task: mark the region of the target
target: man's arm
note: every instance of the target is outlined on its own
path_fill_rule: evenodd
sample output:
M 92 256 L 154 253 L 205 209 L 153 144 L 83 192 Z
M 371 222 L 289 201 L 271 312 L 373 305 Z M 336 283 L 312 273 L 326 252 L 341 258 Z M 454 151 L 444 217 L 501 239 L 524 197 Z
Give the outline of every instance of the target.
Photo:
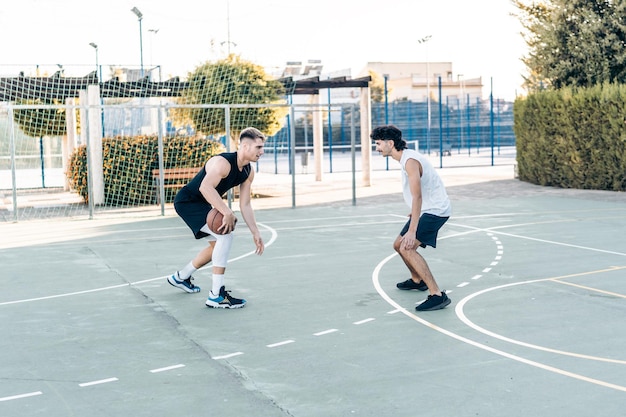
M 421 164 L 416 159 L 408 159 L 405 166 L 409 181 L 409 185 L 412 197 L 411 214 L 409 229 L 403 238 L 403 243 L 407 249 L 415 247 L 416 243 L 415 237 L 421 213 L 422 199 L 421 178 L 422 168 Z
M 205 165 L 206 175 L 201 184 L 199 189 L 206 201 L 223 214 L 224 218 L 219 230 L 228 233 L 233 230 L 236 220 L 236 216 L 224 201 L 217 191 L 216 188 L 220 181 L 230 173 L 231 165 L 224 157 L 217 156 L 209 159 Z
M 256 247 L 256 253 L 260 255 L 264 252 L 264 245 L 259 231 L 251 204 L 251 187 L 254 177 L 254 172 L 252 169 L 249 176 L 240 186 L 240 211 L 253 236 Z

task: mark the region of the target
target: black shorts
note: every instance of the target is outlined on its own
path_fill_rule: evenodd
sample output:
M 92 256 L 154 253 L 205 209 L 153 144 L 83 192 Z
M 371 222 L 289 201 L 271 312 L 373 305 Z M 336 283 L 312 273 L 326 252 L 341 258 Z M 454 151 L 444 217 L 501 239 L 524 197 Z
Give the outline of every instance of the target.
M 441 217 L 431 214 L 425 213 L 420 216 L 416 233 L 416 239 L 421 243 L 420 246 L 425 248 L 427 245 L 435 248 L 437 240 L 438 232 L 443 225 L 445 224 L 449 217 Z M 408 231 L 410 224 L 410 218 L 400 232 L 400 236 L 404 236 Z

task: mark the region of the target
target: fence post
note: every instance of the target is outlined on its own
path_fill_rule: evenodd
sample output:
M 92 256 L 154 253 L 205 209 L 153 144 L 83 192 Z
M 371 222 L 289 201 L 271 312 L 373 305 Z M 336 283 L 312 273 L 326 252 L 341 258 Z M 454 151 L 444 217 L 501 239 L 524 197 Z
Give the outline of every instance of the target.
M 15 149 L 15 125 L 13 113 L 13 108 L 9 102 L 8 113 L 8 120 L 11 126 L 10 131 L 10 144 L 11 166 L 12 188 L 13 212 L 13 216 L 14 222 L 17 222 L 18 218 L 17 191 L 16 178 Z
M 163 110 L 161 102 L 157 110 L 158 121 L 158 157 L 159 179 L 159 187 L 158 192 L 160 197 L 160 201 L 161 215 L 164 216 L 165 212 L 165 198 L 164 175 L 164 156 L 163 133 L 163 123 L 162 112 Z
M 92 195 L 94 204 L 103 204 L 105 199 L 104 192 L 103 161 L 102 138 L 100 94 L 100 90 L 98 85 L 91 85 L 87 87 L 87 105 L 92 109 L 98 111 L 89 111 L 86 125 L 89 124 L 88 135 L 89 142 L 88 151 L 90 153 L 92 165 L 90 166 L 92 177 Z
M 296 153 L 295 144 L 295 138 L 296 140 L 295 131 L 295 113 L 294 106 L 295 105 L 291 104 L 289 113 L 290 123 L 290 139 L 289 143 L 290 153 L 290 160 L 292 180 L 292 208 L 296 208 L 296 182 L 295 157 L 295 151 Z
M 350 113 L 351 117 L 350 128 L 351 152 L 352 178 L 352 206 L 356 205 L 356 155 L 355 157 L 356 149 L 356 143 L 355 120 L 355 106 L 353 103 L 350 108 Z
M 224 108 L 225 110 L 225 126 L 226 144 L 226 148 L 227 152 L 230 152 L 231 134 L 231 118 L 230 107 L 226 104 Z M 232 189 L 229 189 L 227 193 L 227 204 L 229 208 L 232 208 L 232 202 L 233 198 L 232 194 Z
M 363 186 L 371 186 L 371 173 L 372 169 L 371 165 L 372 153 L 372 146 L 369 136 L 371 129 L 371 121 L 370 117 L 371 113 L 371 108 L 370 89 L 367 87 L 360 87 L 360 103 L 359 107 L 360 111 L 360 127 L 362 167 L 363 179 Z

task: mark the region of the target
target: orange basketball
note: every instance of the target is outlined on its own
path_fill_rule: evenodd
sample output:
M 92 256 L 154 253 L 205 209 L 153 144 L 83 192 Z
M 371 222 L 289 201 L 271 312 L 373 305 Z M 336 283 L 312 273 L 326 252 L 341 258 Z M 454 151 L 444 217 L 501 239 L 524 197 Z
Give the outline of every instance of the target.
M 212 208 L 207 216 L 207 224 L 208 228 L 216 234 L 225 234 L 217 229 L 221 226 L 223 221 L 223 217 L 222 213 L 215 208 Z

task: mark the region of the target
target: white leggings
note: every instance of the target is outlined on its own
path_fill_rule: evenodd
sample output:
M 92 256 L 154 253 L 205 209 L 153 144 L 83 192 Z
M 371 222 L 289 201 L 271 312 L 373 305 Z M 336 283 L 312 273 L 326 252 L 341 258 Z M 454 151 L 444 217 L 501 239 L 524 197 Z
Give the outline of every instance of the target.
M 204 225 L 200 230 L 204 232 L 209 234 L 209 240 L 214 240 L 216 241 L 212 255 L 212 265 L 218 267 L 226 268 L 228 262 L 228 258 L 234 237 L 232 232 L 224 235 L 215 234 L 209 229 L 207 225 Z

